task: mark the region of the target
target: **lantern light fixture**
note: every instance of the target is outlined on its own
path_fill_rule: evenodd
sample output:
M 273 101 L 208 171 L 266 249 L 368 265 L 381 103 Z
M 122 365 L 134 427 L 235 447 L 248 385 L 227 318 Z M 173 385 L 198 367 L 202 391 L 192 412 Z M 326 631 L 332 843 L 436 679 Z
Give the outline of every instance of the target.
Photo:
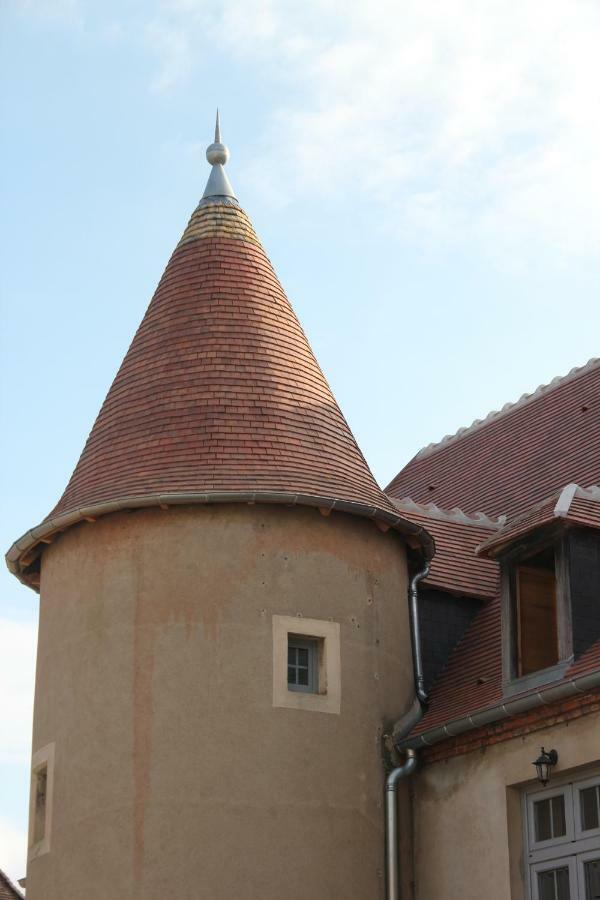
M 536 769 L 538 781 L 544 786 L 549 782 L 552 769 L 557 763 L 558 759 L 558 753 L 554 748 L 546 752 L 542 746 L 541 751 L 539 756 L 533 763 Z

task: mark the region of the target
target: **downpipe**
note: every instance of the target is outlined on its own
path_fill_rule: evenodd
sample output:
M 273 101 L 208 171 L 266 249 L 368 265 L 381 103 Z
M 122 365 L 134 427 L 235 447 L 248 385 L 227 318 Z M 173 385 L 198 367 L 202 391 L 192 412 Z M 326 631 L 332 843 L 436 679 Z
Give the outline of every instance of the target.
M 407 749 L 406 754 L 406 761 L 402 766 L 394 768 L 389 774 L 386 781 L 386 796 L 385 800 L 386 812 L 386 862 L 387 896 L 388 900 L 397 900 L 399 896 L 398 832 L 397 789 L 398 782 L 413 772 L 417 764 L 417 755 L 415 749 Z
M 411 709 L 395 724 L 392 735 L 392 742 L 394 749 L 423 717 L 428 698 L 425 686 L 422 658 L 418 603 L 418 585 L 429 573 L 430 567 L 427 563 L 423 569 L 411 578 L 409 590 L 409 602 L 415 686 L 415 696 Z M 409 748 L 406 752 L 406 759 L 403 765 L 393 768 L 389 773 L 386 780 L 385 800 L 386 820 L 386 872 L 387 900 L 399 900 L 399 866 L 398 855 L 399 839 L 397 797 L 398 783 L 414 771 L 417 764 L 417 752 Z
M 424 568 L 413 576 L 410 583 L 409 595 L 411 630 L 412 647 L 416 694 L 422 704 L 426 706 L 428 700 L 428 696 L 425 687 L 425 683 L 422 659 L 422 653 L 418 601 L 418 585 L 429 573 L 430 567 L 428 562 Z

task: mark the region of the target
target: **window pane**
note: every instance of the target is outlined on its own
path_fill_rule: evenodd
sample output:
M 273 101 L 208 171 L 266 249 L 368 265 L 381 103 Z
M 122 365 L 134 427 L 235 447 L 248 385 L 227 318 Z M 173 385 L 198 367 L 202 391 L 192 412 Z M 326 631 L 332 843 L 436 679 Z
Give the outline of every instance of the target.
M 552 798 L 551 802 L 552 808 L 552 837 L 558 837 L 566 834 L 566 830 L 565 809 L 564 798 L 562 795 Z
M 600 859 L 596 859 L 584 863 L 585 883 L 585 900 L 600 900 Z
M 534 807 L 535 838 L 536 842 L 549 840 L 553 838 L 564 836 L 566 832 L 565 800 L 563 794 L 558 796 L 535 802 Z
M 292 665 L 296 663 L 296 648 L 288 645 L 288 664 Z
M 295 684 L 297 683 L 296 678 L 296 669 L 292 666 L 288 666 L 288 684 Z
M 308 649 L 304 648 L 297 648 L 298 660 L 298 664 L 304 667 L 308 667 Z
M 600 812 L 599 808 L 600 802 L 600 787 L 596 786 L 592 786 L 581 790 L 580 795 L 581 819 L 581 826 L 582 830 L 587 830 L 599 827 L 600 821 Z
M 548 840 L 552 837 L 551 811 L 550 800 L 542 800 L 534 803 L 535 833 L 536 842 Z
M 569 881 L 569 871 L 566 866 L 561 868 L 538 873 L 538 884 L 539 900 L 571 900 L 570 896 Z
M 308 669 L 299 668 L 297 671 L 297 684 L 307 686 L 309 682 L 308 673 Z
M 555 870 L 556 880 L 556 894 L 557 900 L 570 900 L 570 895 L 569 872 L 568 868 L 566 867 Z

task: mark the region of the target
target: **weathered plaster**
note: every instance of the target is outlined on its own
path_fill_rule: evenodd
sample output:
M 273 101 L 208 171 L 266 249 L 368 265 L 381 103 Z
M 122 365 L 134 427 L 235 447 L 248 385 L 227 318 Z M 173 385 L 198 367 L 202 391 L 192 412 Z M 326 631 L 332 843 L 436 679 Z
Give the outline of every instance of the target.
M 600 726 L 597 714 L 593 714 L 567 723 L 557 725 L 476 751 L 425 766 L 417 772 L 414 783 L 415 853 L 416 900 L 496 900 L 525 900 L 521 795 L 523 788 L 535 783 L 533 762 L 542 746 L 559 750 L 559 762 L 554 777 L 588 766 L 597 765 L 600 760 Z
M 383 846 L 381 724 L 401 716 L 411 699 L 412 669 L 406 598 L 406 565 L 402 538 L 390 531 L 384 535 L 369 522 L 335 512 L 325 518 L 309 508 L 218 506 L 120 513 L 70 529 L 45 551 L 42 568 L 39 640 L 33 749 L 56 742 L 52 850 L 28 866 L 28 900 L 104 900 L 108 896 L 225 900 L 248 897 L 371 900 L 383 897 Z M 273 707 L 273 615 L 339 622 L 343 702 L 339 716 Z

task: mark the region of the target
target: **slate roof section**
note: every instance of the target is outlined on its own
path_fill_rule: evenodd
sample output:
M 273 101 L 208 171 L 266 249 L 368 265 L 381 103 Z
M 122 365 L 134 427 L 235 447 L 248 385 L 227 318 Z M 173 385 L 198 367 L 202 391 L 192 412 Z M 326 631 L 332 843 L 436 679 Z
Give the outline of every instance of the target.
M 434 502 L 447 510 L 458 505 L 467 515 L 480 510 L 490 516 L 506 515 L 511 519 L 541 502 L 570 481 L 583 485 L 598 484 L 600 479 L 600 361 L 596 360 L 543 388 L 451 437 L 420 452 L 395 477 L 386 490 L 391 497 L 401 499 L 408 496 L 418 503 Z
M 378 519 L 414 537 L 432 553 L 432 541 L 421 528 L 405 521 L 377 484 L 313 354 L 306 337 L 246 214 L 232 198 L 210 198 L 200 202 L 169 262 L 148 309 L 105 400 L 75 470 L 60 501 L 45 521 L 13 546 L 7 557 L 10 568 L 25 579 L 37 542 L 57 528 L 119 508 L 176 502 L 285 502 L 337 508 Z
M 23 900 L 25 895 L 19 890 L 2 870 L 0 868 L 0 900 Z

